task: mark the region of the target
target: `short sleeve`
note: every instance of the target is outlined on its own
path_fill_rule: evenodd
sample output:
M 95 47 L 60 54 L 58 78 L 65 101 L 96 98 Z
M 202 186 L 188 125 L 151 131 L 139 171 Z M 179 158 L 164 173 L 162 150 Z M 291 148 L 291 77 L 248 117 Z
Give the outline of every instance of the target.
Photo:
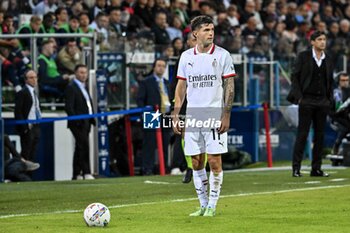
M 184 52 L 180 57 L 177 73 L 176 78 L 183 80 L 186 80 L 186 71 L 185 73 L 186 61 L 185 63 L 186 57 L 185 59 Z
M 223 74 L 222 77 L 224 78 L 228 78 L 236 76 L 236 74 L 232 58 L 228 52 L 226 52 L 225 55 L 223 70 Z

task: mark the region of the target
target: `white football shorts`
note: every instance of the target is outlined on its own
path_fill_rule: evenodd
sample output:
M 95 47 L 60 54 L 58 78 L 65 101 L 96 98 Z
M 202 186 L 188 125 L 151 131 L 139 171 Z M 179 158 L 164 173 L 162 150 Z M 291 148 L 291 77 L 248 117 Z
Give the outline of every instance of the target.
M 204 153 L 215 155 L 216 154 L 222 154 L 227 153 L 228 149 L 227 148 L 227 132 L 219 135 L 216 129 L 207 130 L 209 129 L 202 129 L 194 131 L 185 131 L 184 142 L 184 148 L 186 156 L 191 156 L 198 155 Z

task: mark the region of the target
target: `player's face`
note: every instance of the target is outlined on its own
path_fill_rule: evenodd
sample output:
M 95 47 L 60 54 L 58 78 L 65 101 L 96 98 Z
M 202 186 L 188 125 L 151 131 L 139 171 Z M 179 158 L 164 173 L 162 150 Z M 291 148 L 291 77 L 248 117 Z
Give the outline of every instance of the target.
M 197 38 L 197 42 L 201 44 L 205 47 L 206 47 L 212 44 L 214 39 L 214 25 L 212 24 L 204 24 L 206 25 L 202 25 L 199 29 L 194 32 L 194 34 Z
M 312 46 L 317 50 L 321 51 L 325 50 L 326 46 L 326 36 L 324 35 L 320 35 L 322 36 L 317 37 L 315 40 L 311 41 Z

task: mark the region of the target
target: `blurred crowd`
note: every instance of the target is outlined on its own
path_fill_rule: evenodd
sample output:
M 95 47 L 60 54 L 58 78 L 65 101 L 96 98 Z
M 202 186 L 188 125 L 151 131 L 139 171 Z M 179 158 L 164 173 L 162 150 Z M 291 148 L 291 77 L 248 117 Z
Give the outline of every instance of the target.
M 158 56 L 167 57 L 179 56 L 185 48 L 184 42 L 190 30 L 189 22 L 194 16 L 205 14 L 213 17 L 215 24 L 215 43 L 225 48 L 232 53 L 239 53 L 251 56 L 268 56 L 273 52 L 274 58 L 280 61 L 294 59 L 298 52 L 307 48 L 309 37 L 314 30 L 326 31 L 328 38 L 328 51 L 335 61 L 340 64 L 344 56 L 349 57 L 350 33 L 350 0 L 322 0 L 318 1 L 306 0 L 293 1 L 281 0 L 137 0 L 31 0 L 27 1 L 3 0 L 0 3 L 0 34 L 51 33 L 88 33 L 94 31 L 98 33 L 98 45 L 99 51 L 133 51 L 156 52 Z M 39 86 L 41 93 L 60 98 L 63 89 L 71 78 L 74 66 L 82 62 L 83 57 L 82 52 L 83 47 L 89 45 L 90 41 L 86 38 L 45 38 L 37 41 L 40 49 L 38 58 Z M 0 58 L 2 62 L 2 79 L 3 85 L 13 85 L 18 92 L 21 88 L 23 72 L 31 65 L 30 48 L 30 39 L 0 39 Z M 31 15 L 29 24 L 20 21 L 22 13 Z

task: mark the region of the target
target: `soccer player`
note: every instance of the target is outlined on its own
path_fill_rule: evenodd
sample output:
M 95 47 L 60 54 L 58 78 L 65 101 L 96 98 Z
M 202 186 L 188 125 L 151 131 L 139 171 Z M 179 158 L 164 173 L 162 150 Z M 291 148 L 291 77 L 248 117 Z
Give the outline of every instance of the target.
M 232 77 L 236 75 L 232 59 L 229 52 L 213 43 L 214 37 L 214 25 L 212 19 L 207 16 L 197 16 L 191 22 L 191 28 L 193 36 L 197 38 L 197 45 L 193 48 L 187 50 L 181 54 L 177 75 L 178 81 L 175 94 L 175 105 L 173 117 L 173 129 L 176 134 L 181 134 L 184 129 L 185 149 L 185 154 L 192 156 L 193 172 L 193 180 L 200 204 L 200 208 L 195 212 L 190 214 L 190 216 L 215 216 L 217 202 L 219 198 L 223 177 L 221 154 L 227 153 L 227 132 L 229 128 L 231 112 L 234 94 L 234 81 Z M 187 94 L 186 123 L 181 125 L 178 115 L 184 99 Z M 204 166 L 205 158 L 205 153 L 207 153 L 210 168 L 209 185 L 209 196 L 208 193 L 208 180 L 206 171 Z M 216 124 L 211 124 L 209 121 L 214 121 Z M 209 122 L 208 124 L 204 124 L 203 122 Z M 185 125 L 186 129 L 182 128 Z

